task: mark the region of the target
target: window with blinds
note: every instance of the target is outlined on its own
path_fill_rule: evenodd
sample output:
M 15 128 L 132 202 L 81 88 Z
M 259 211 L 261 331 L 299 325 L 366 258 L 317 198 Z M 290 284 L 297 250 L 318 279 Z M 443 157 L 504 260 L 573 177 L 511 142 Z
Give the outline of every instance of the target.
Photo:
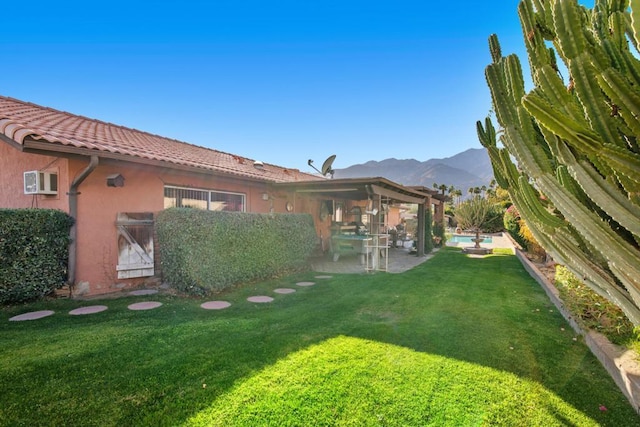
M 207 210 L 245 212 L 245 195 L 241 193 L 223 192 L 219 191 L 198 189 L 169 186 L 165 186 L 164 191 L 164 208 L 177 207 L 186 207 Z

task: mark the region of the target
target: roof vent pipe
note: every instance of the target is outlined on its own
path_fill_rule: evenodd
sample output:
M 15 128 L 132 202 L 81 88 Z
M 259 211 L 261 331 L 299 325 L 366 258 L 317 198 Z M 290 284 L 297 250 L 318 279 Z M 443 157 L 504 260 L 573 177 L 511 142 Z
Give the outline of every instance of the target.
M 95 155 L 92 155 L 88 166 L 77 175 L 72 182 L 69 188 L 68 197 L 69 195 L 69 214 L 74 220 L 70 230 L 70 239 L 68 263 L 68 283 L 71 288 L 75 285 L 76 268 L 77 242 L 77 213 L 78 207 L 77 196 L 80 194 L 77 190 L 80 185 L 99 164 L 99 157 Z

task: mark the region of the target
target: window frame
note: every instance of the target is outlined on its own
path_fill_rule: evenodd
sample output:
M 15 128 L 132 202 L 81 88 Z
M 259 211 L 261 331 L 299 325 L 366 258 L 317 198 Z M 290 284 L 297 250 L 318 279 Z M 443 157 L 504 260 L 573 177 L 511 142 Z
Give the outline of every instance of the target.
M 242 200 L 241 199 L 242 210 L 228 210 L 228 212 L 246 212 L 246 203 L 247 197 L 246 193 L 227 191 L 191 187 L 187 187 L 174 185 L 164 185 L 163 190 L 163 200 L 165 200 L 165 209 L 172 207 L 181 207 L 176 204 L 166 207 L 166 198 L 167 200 L 166 191 L 168 189 L 182 191 L 190 191 L 206 193 L 206 199 L 201 199 L 202 202 L 206 202 L 206 210 L 211 211 L 212 201 L 212 195 L 217 194 L 240 196 Z M 174 202 L 177 202 L 177 198 L 173 197 Z M 199 207 L 193 207 L 197 209 L 203 209 Z

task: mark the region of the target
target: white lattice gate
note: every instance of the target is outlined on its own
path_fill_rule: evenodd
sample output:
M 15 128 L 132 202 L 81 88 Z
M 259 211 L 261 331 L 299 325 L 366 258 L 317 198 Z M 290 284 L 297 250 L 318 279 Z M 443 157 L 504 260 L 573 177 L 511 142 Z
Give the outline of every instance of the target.
M 154 228 L 153 213 L 118 213 L 116 223 L 118 234 L 118 263 L 117 267 L 118 279 L 154 276 L 154 243 L 153 234 Z

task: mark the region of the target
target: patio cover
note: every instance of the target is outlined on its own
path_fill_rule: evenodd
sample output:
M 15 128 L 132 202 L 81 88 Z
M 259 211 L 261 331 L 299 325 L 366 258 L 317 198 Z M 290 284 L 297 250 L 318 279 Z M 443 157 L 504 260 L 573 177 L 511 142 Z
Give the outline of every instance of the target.
M 373 177 L 371 178 L 353 178 L 329 179 L 314 181 L 304 181 L 272 184 L 274 189 L 285 189 L 300 194 L 311 194 L 336 199 L 345 199 L 358 201 L 372 199 L 385 200 L 390 203 L 397 202 L 418 204 L 418 215 L 417 242 L 418 256 L 424 256 L 425 220 L 425 205 L 431 201 L 431 192 L 421 191 L 402 185 L 381 177 Z
M 433 196 L 432 192 L 423 187 L 419 189 L 402 185 L 381 177 L 374 177 L 372 178 L 354 178 L 328 179 L 313 181 L 303 181 L 274 184 L 274 188 L 281 188 L 294 191 L 298 193 L 311 193 L 322 194 L 328 197 L 341 198 L 346 198 L 354 200 L 365 200 L 374 193 L 388 198 L 393 201 L 418 204 L 427 202 L 427 198 Z

